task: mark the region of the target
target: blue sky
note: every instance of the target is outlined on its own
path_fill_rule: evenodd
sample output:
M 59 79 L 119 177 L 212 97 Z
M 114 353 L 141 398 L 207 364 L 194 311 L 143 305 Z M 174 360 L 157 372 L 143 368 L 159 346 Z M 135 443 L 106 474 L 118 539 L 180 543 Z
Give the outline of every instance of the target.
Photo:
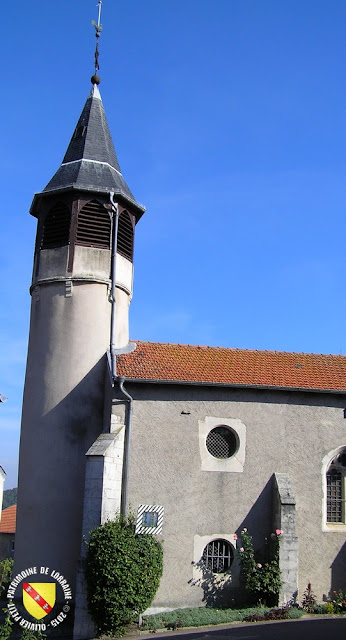
M 346 3 L 341 0 L 103 0 L 103 31 L 100 43 L 100 89 L 123 174 L 137 200 L 148 207 L 136 230 L 134 298 L 130 310 L 131 336 L 136 339 L 262 349 L 346 354 L 345 319 L 345 144 L 346 122 L 345 41 Z M 18 1 L 6 6 L 2 32 L 3 71 L 2 128 L 2 188 L 1 225 L 0 392 L 9 398 L 0 408 L 1 445 L 0 463 L 7 472 L 6 488 L 16 486 L 16 467 L 30 306 L 29 292 L 36 222 L 28 213 L 33 193 L 42 189 L 58 167 L 90 89 L 95 40 L 91 20 L 97 17 L 96 0 Z

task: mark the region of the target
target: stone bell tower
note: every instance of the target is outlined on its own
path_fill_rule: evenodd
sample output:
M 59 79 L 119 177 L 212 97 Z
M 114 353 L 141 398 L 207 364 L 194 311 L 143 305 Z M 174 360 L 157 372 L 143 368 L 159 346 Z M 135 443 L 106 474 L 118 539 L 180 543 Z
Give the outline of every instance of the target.
M 111 137 L 98 87 L 99 79 L 95 73 L 92 89 L 83 109 L 60 167 L 43 191 L 35 195 L 30 212 L 38 221 L 31 294 L 32 298 L 29 342 L 22 417 L 19 468 L 18 512 L 15 558 L 15 574 L 29 567 L 47 566 L 59 571 L 74 589 L 77 565 L 80 553 L 86 452 L 100 435 L 109 429 L 108 418 L 104 418 L 105 386 L 108 382 L 106 353 L 110 346 L 111 323 L 113 327 L 113 350 L 126 350 L 128 343 L 128 307 L 132 296 L 134 227 L 145 210 L 135 200 L 122 175 Z

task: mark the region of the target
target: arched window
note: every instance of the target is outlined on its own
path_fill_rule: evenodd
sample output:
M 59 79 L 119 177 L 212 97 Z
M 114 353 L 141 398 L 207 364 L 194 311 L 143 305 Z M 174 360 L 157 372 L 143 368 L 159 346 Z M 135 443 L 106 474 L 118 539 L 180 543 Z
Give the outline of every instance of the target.
M 234 558 L 234 548 L 227 540 L 221 539 L 213 539 L 204 548 L 202 556 L 202 562 L 205 568 L 214 573 L 225 573 L 230 568 Z
M 55 248 L 67 245 L 69 242 L 71 216 L 69 208 L 62 202 L 57 202 L 49 211 L 46 216 L 44 223 L 43 233 L 41 245 L 41 249 L 48 249 Z
M 346 524 L 346 514 L 345 503 L 346 494 L 345 490 L 346 486 L 346 448 L 343 448 L 332 460 L 329 465 L 326 472 L 326 515 L 327 523 L 333 523 Z
M 89 202 L 79 211 L 77 220 L 76 245 L 78 245 L 106 249 L 110 249 L 111 225 L 110 215 L 103 205 L 95 200 Z
M 133 248 L 134 234 L 133 225 L 130 217 L 127 211 L 123 211 L 119 216 L 118 225 L 117 248 L 117 252 L 124 256 L 126 258 L 131 261 L 133 260 Z

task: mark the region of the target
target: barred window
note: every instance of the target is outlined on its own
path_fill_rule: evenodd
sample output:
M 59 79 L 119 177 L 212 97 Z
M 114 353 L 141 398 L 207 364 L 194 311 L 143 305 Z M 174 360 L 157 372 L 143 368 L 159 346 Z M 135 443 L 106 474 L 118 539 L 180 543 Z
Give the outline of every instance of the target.
M 230 568 L 234 558 L 234 552 L 233 547 L 230 543 L 223 539 L 216 539 L 209 542 L 204 549 L 202 557 L 203 566 L 214 573 L 224 573 Z
M 326 473 L 326 482 L 327 490 L 326 494 L 327 500 L 327 523 L 346 523 L 345 502 L 346 467 L 346 449 L 340 452 L 331 462 Z
M 235 454 L 238 448 L 238 441 L 234 431 L 225 426 L 217 426 L 208 433 L 206 440 L 206 446 L 209 453 L 216 458 L 229 458 Z

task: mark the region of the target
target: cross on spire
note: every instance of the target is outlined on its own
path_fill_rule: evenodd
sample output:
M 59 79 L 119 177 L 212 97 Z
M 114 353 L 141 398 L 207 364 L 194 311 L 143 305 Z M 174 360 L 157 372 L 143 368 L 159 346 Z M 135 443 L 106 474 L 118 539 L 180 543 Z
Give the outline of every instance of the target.
M 95 28 L 96 43 L 95 52 L 95 73 L 91 79 L 92 84 L 98 85 L 101 81 L 98 75 L 99 65 L 99 49 L 98 42 L 101 32 L 103 28 L 101 22 L 100 23 L 101 18 L 102 0 L 98 0 L 98 19 L 97 23 L 92 19 L 92 24 Z

